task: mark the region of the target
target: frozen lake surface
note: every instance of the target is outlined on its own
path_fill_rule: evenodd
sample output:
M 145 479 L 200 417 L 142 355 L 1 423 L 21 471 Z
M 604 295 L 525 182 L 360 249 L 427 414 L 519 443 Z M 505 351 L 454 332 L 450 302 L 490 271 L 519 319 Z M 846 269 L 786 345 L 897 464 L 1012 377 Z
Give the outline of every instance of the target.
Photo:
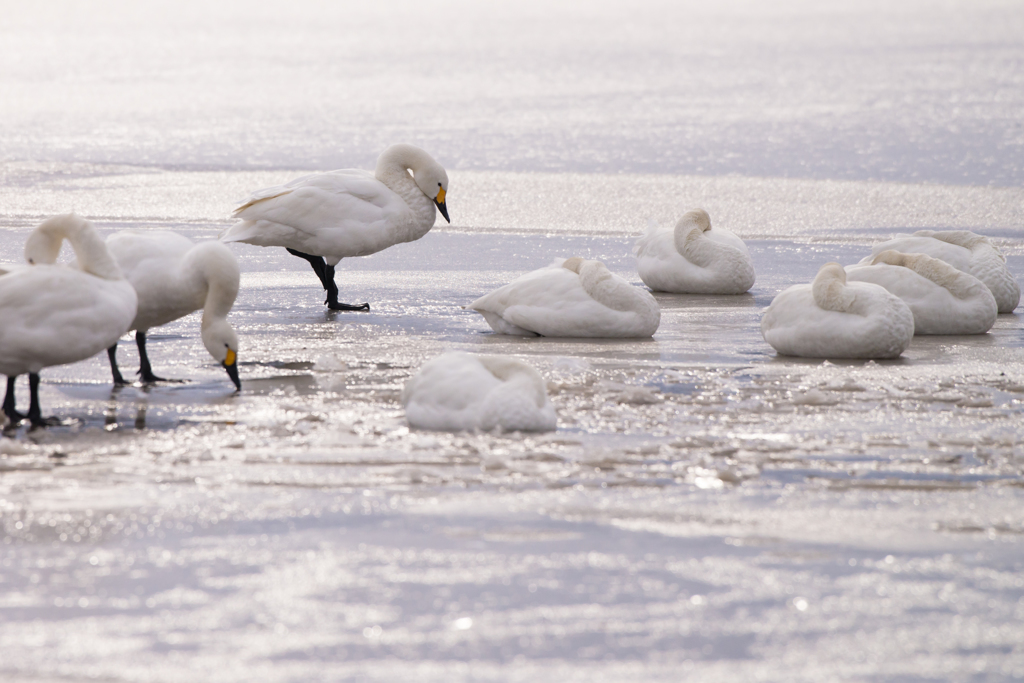
M 1002 3 L 728 3 L 715 10 L 684 3 L 597 4 L 583 17 L 572 4 L 526 2 L 484 11 L 465 3 L 297 4 L 290 13 L 238 3 L 175 3 L 163 9 L 113 2 L 6 8 L 0 40 L 0 262 L 19 261 L 25 236 L 42 217 L 75 209 L 105 231 L 157 225 L 203 240 L 225 228 L 235 199 L 313 168 L 371 165 L 380 148 L 399 139 L 419 143 L 450 168 L 452 226 L 439 226 L 421 240 L 339 265 L 341 300 L 372 303 L 369 313 L 329 313 L 309 266 L 281 250 L 232 245 L 242 264 L 242 290 L 230 318 L 241 336 L 239 395 L 202 347 L 197 314 L 150 333 L 155 372 L 188 382 L 112 389 L 105 357 L 43 371 L 43 412 L 68 418 L 61 427 L 0 436 L 0 678 L 6 681 L 532 681 L 537 680 L 1000 681 L 1024 678 L 1024 334 L 1020 312 L 1000 316 L 989 334 L 971 337 L 917 337 L 897 362 L 828 362 L 777 358 L 757 328 L 764 309 L 779 290 L 811 279 L 824 261 L 856 262 L 876 240 L 920 228 L 967 228 L 992 236 L 1020 281 L 1024 268 L 1023 11 Z M 749 294 L 730 297 L 660 295 L 662 326 L 651 341 L 522 339 L 493 335 L 481 317 L 460 306 L 557 256 L 586 255 L 639 285 L 630 249 L 650 220 L 666 225 L 695 205 L 748 240 L 759 279 Z M 514 355 L 541 370 L 558 413 L 559 430 L 548 435 L 410 432 L 398 400 L 402 386 L 424 361 L 447 349 Z M 119 354 L 126 377 L 138 365 L 133 341 L 125 338 Z

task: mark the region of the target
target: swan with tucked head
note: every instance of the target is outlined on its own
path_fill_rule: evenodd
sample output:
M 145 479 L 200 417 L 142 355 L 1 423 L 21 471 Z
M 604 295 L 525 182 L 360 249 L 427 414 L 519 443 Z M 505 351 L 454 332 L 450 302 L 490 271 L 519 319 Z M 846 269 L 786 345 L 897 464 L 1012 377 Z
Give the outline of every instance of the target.
M 997 317 L 997 304 L 991 292 L 985 284 L 973 276 L 957 269 L 944 261 L 921 253 L 909 254 L 888 250 L 880 253 L 867 264 L 848 266 L 846 270 L 848 280 L 878 284 L 907 303 L 914 315 L 915 335 L 983 334 L 991 328 Z
M 49 218 L 32 231 L 26 242 L 25 257 L 29 265 L 6 267 L 0 274 L 0 370 L 8 379 L 3 409 L 9 420 L 16 423 L 27 417 L 34 427 L 45 426 L 53 421 L 42 417 L 38 396 L 39 374 L 43 368 L 76 362 L 90 357 L 114 344 L 129 328 L 136 314 L 137 296 L 91 223 L 73 214 Z M 15 378 L 22 373 L 29 373 L 30 407 L 27 415 L 18 414 L 15 403 Z M 55 264 L 64 241 L 69 242 L 76 255 L 78 267 Z
M 397 144 L 386 149 L 379 157 L 374 174 L 359 170 L 349 169 L 304 176 L 286 184 L 256 191 L 233 214 L 239 221 L 220 236 L 223 242 L 242 242 L 262 246 L 280 246 L 309 262 L 327 292 L 326 304 L 333 310 L 369 310 L 369 304 L 350 305 L 338 302 L 338 290 L 334 280 L 335 267 L 342 258 L 369 255 L 396 244 L 420 239 L 434 226 L 437 210 L 450 223 L 446 203 L 448 178 L 444 168 L 422 149 L 408 144 Z
M 556 427 L 556 413 L 548 397 L 544 380 L 534 368 L 523 362 L 503 356 L 477 356 L 460 352 L 448 352 L 429 361 L 406 384 L 402 393 L 402 401 L 410 427 L 439 431 L 490 430 L 497 428 L 506 431 L 553 431 Z
M 709 214 L 704 209 L 695 209 L 684 214 L 673 229 L 651 226 L 645 235 L 638 240 L 634 248 L 638 272 L 644 283 L 653 290 L 677 293 L 716 294 L 740 294 L 749 290 L 755 282 L 755 272 L 747 247 L 733 232 L 720 228 L 712 228 Z
M 871 255 L 861 260 L 860 265 L 870 264 L 872 260 L 882 252 L 890 250 L 905 253 L 922 253 L 942 260 L 956 268 L 975 277 L 986 285 L 993 295 L 999 313 L 1012 313 L 1019 303 L 1021 294 L 1019 285 L 1006 266 L 1006 257 L 986 237 L 966 230 L 943 231 L 919 230 L 912 235 L 900 234 L 892 239 L 873 246 Z
M 238 372 L 237 357 L 239 346 L 238 337 L 226 318 L 233 306 L 239 290 L 240 275 L 237 259 L 225 245 L 215 241 L 196 243 L 175 232 L 160 230 L 126 230 L 110 236 L 105 244 L 138 294 L 138 310 L 130 329 L 136 330 L 136 342 L 140 357 L 139 375 L 144 383 L 164 381 L 153 373 L 146 349 L 146 336 L 149 330 L 185 316 L 202 308 L 201 338 L 210 355 L 223 366 L 236 389 L 241 388 Z M 115 385 L 125 384 L 116 362 L 116 343 L 107 350 Z
M 549 266 L 533 271 L 475 301 L 467 307 L 481 313 L 495 332 L 512 335 L 566 337 L 648 337 L 654 334 L 660 324 L 660 309 L 655 299 L 648 291 L 634 286 L 608 270 L 602 262 L 574 257 L 567 259 L 557 259 Z
M 788 288 L 775 297 L 762 319 L 761 329 L 764 339 L 781 355 L 821 358 L 883 359 L 898 357 L 909 345 L 914 333 L 914 317 L 908 305 L 881 286 L 865 282 L 847 282 L 846 272 L 840 264 L 832 262 L 822 266 L 812 284 L 796 285 Z

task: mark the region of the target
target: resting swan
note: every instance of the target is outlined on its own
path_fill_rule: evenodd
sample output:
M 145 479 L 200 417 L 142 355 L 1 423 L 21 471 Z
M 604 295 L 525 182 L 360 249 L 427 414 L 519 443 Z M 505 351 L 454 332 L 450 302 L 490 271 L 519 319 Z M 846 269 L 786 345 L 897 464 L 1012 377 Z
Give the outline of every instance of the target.
M 831 262 L 822 266 L 812 284 L 791 286 L 775 297 L 762 319 L 761 329 L 764 339 L 781 355 L 821 358 L 884 359 L 898 357 L 909 345 L 914 333 L 914 317 L 906 303 L 880 286 L 864 282 L 847 283 L 846 272 L 839 263 Z
M 448 187 L 448 178 L 444 168 L 419 147 L 398 143 L 386 149 L 378 158 L 375 173 L 352 169 L 340 170 L 301 177 L 286 184 L 257 191 L 233 212 L 240 221 L 220 235 L 223 242 L 242 242 L 262 246 L 281 246 L 310 263 L 327 293 L 326 305 L 332 310 L 369 310 L 369 304 L 350 305 L 338 302 L 338 290 L 334 280 L 335 267 L 342 258 L 372 254 L 396 244 L 420 239 L 434 226 L 435 206 L 449 222 L 445 199 Z
M 553 431 L 556 427 L 556 413 L 547 395 L 545 382 L 534 368 L 518 360 L 497 356 L 479 356 L 458 352 L 448 352 L 429 361 L 406 384 L 402 393 L 402 401 L 410 427 L 441 431 L 490 430 L 497 427 L 505 431 Z
M 945 231 L 919 230 L 912 235 L 898 234 L 895 238 L 873 246 L 871 255 L 859 262 L 865 264 L 883 251 L 892 250 L 904 253 L 923 253 L 946 262 L 959 270 L 970 274 L 982 281 L 991 291 L 996 301 L 999 313 L 1012 313 L 1020 301 L 1020 287 L 1005 265 L 1005 257 L 986 237 L 966 230 Z
M 467 307 L 481 314 L 496 333 L 513 335 L 536 335 L 558 337 L 648 337 L 654 334 L 660 324 L 660 309 L 655 299 L 648 291 L 631 285 L 623 279 L 611 273 L 602 262 L 575 257 L 567 259 L 556 259 L 551 265 L 531 272 L 504 286 L 481 297 Z
M 881 286 L 907 303 L 913 314 L 916 335 L 983 334 L 991 328 L 997 317 L 997 305 L 992 293 L 981 281 L 939 259 L 923 254 L 905 254 L 888 249 L 875 256 L 870 265 L 855 265 L 846 267 L 847 281 L 870 282 Z
M 27 417 L 35 428 L 52 423 L 41 415 L 38 393 L 39 373 L 43 368 L 80 361 L 108 348 L 127 332 L 136 314 L 137 296 L 91 223 L 75 215 L 63 215 L 47 219 L 29 235 L 25 247 L 26 265 L 7 267 L 0 276 L 0 372 L 8 377 L 3 413 L 15 424 Z M 16 411 L 14 385 L 15 377 L 29 372 L 30 408 L 25 417 Z M 54 264 L 65 240 L 69 241 L 78 260 L 78 268 Z
M 709 215 L 704 209 L 695 209 L 684 214 L 673 229 L 652 226 L 636 243 L 634 249 L 639 274 L 644 283 L 653 290 L 678 293 L 713 294 L 740 294 L 749 290 L 755 282 L 754 267 L 746 246 L 741 239 L 731 232 L 720 228 L 712 229 Z
M 238 337 L 226 318 L 234 303 L 239 289 L 240 274 L 237 259 L 225 245 L 213 240 L 197 244 L 177 233 L 161 230 L 126 230 L 112 235 L 106 241 L 107 247 L 138 294 L 138 310 L 129 330 L 136 330 L 136 342 L 140 357 L 140 375 L 144 384 L 163 380 L 154 374 L 146 350 L 146 334 L 151 328 L 161 326 L 202 308 L 201 335 L 204 345 L 212 357 L 225 368 L 236 389 L 241 389 L 237 365 Z M 120 385 L 125 383 L 116 363 L 116 343 L 107 349 L 114 383 Z

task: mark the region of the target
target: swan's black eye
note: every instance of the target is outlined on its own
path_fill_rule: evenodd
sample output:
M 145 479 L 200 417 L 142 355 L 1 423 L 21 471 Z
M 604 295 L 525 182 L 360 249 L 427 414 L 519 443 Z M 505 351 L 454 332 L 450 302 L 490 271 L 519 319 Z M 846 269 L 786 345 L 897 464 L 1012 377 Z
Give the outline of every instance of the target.
M 442 183 L 440 181 L 438 184 L 439 187 L 442 187 Z

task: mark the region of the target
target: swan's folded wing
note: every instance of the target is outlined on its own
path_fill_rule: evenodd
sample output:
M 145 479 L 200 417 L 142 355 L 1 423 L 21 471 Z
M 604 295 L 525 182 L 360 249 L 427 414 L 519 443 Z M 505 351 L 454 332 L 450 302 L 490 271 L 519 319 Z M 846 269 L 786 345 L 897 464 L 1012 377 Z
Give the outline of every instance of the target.
M 265 220 L 279 223 L 307 232 L 337 224 L 337 217 L 342 216 L 363 223 L 372 223 L 382 219 L 401 199 L 371 175 L 361 171 L 344 170 L 311 175 L 296 179 L 285 185 L 264 189 L 256 192 L 233 213 L 236 218 L 249 221 Z

